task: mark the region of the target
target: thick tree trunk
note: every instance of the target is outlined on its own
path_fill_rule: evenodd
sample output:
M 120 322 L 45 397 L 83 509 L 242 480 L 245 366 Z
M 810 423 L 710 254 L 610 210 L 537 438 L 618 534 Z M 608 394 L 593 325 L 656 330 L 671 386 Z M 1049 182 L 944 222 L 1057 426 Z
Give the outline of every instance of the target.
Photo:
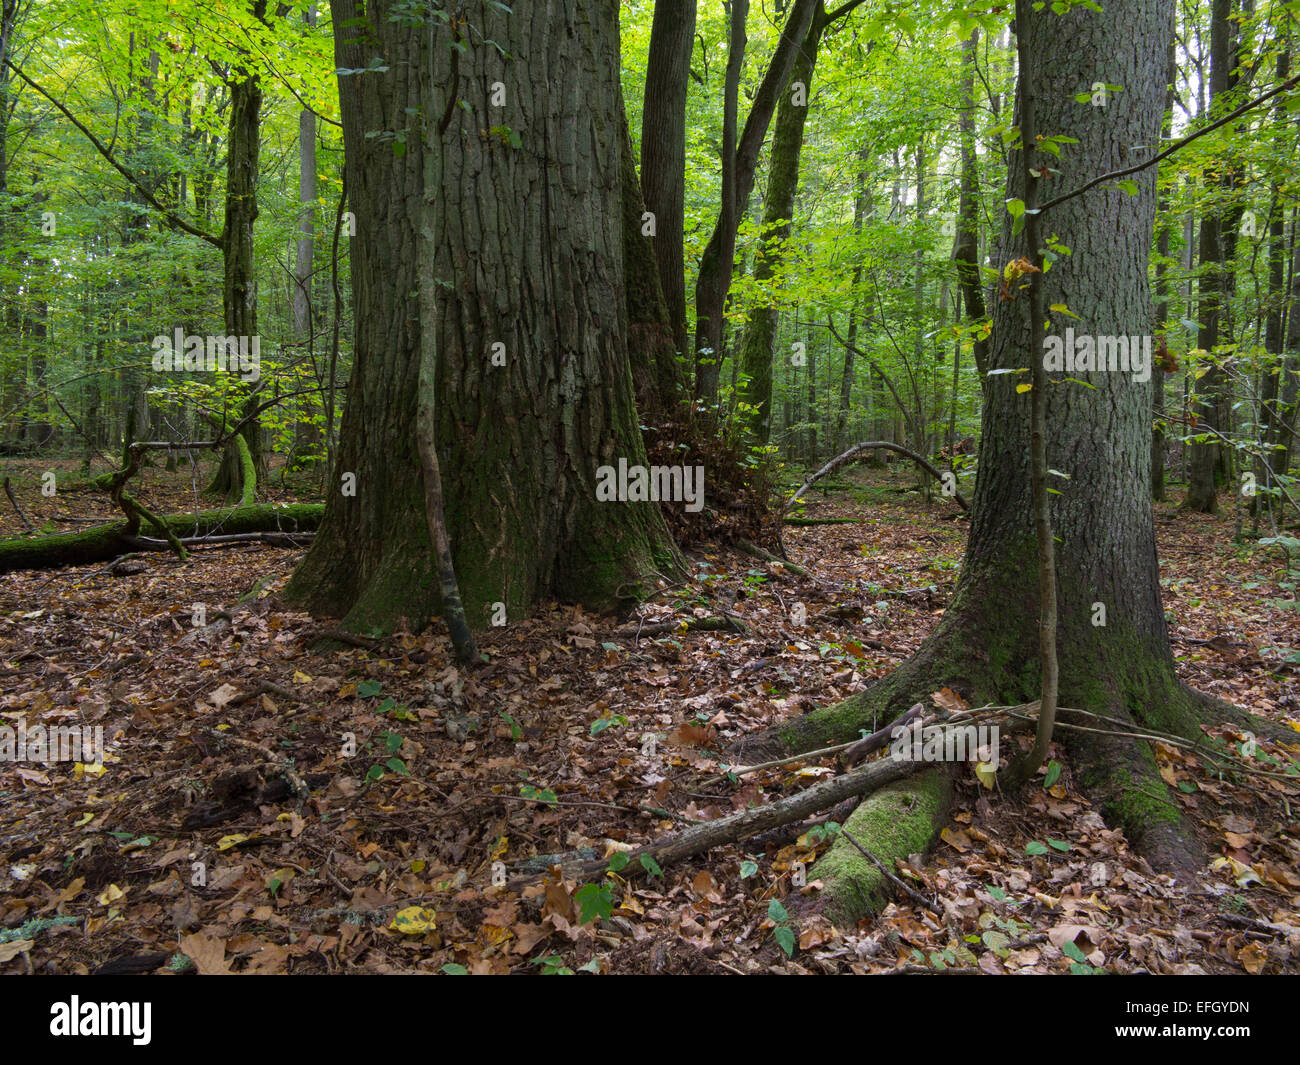
M 641 188 L 646 209 L 655 215 L 653 247 L 658 273 L 669 316 L 675 350 L 685 356 L 688 344 L 683 243 L 685 163 L 685 113 L 690 74 L 690 58 L 694 47 L 697 0 L 656 0 L 649 49 L 641 133 Z
M 1149 486 L 1150 462 L 1149 383 L 1140 372 L 1053 371 L 1047 414 L 1048 465 L 1069 475 L 1052 498 L 1059 611 L 1060 704 L 1107 712 L 1187 734 L 1197 734 L 1203 702 L 1177 680 L 1161 600 Z M 1038 694 L 1038 593 L 1029 465 L 1029 396 L 1015 391 L 1022 374 L 1004 372 L 985 377 L 980 461 L 968 550 L 955 594 L 936 631 L 913 658 L 865 693 L 765 734 L 744 749 L 807 749 L 850 739 L 879 712 L 886 720 L 946 685 L 976 704 L 1029 702 Z M 1022 72 L 1037 100 L 1038 128 L 1079 141 L 1065 147 L 1072 187 L 1087 177 L 1134 163 L 1127 146 L 1157 144 L 1164 101 L 1165 59 L 1171 0 L 1115 0 L 1100 14 L 1077 11 L 1059 17 L 1048 11 L 1021 19 L 1032 68 Z M 1049 338 L 1072 325 L 1075 335 L 1135 338 L 1139 352 L 1151 339 L 1151 309 L 1147 270 L 1156 204 L 1154 168 L 1132 175 L 1138 194 L 1098 190 L 1049 209 L 1042 225 L 1073 250 L 1042 278 L 1044 304 L 1065 303 L 1078 319 L 1052 315 Z M 1177 865 L 1186 861 L 1176 804 L 1159 796 L 1162 786 L 1149 751 L 1131 744 L 1104 741 L 1075 746 L 1085 781 L 1096 789 L 1104 810 L 1156 859 Z M 1029 336 L 1023 291 L 1013 285 L 1010 300 L 996 302 L 989 357 L 994 370 L 1017 370 L 1045 356 L 1045 338 Z M 1059 85 L 1087 83 L 1102 56 L 1126 89 L 1123 108 L 1078 107 Z M 1004 224 L 998 263 L 1029 256 L 1023 235 L 1013 238 L 1009 221 Z M 1024 200 L 1022 170 L 1013 154 L 1006 197 Z M 1093 387 L 1065 382 L 1073 375 Z
M 348 185 L 358 226 L 351 244 L 356 306 L 355 363 L 323 528 L 287 593 L 316 612 L 346 616 L 346 624 L 391 627 L 402 617 L 419 627 L 441 611 L 429 538 L 415 435 L 422 330 L 433 329 L 437 357 L 438 433 L 448 533 L 469 623 L 520 616 L 544 597 L 555 596 L 604 607 L 634 595 L 647 571 L 674 566 L 675 558 L 661 515 L 652 502 L 602 502 L 597 498 L 598 467 L 644 464 L 625 341 L 618 31 L 615 0 L 563 3 L 506 14 L 486 8 L 462 54 L 445 25 L 413 27 L 389 18 L 395 0 L 367 3 L 363 20 L 356 0 L 332 0 L 338 66 L 362 68 L 377 54 L 389 68 L 384 73 L 339 78 Z M 442 193 L 424 214 L 425 184 Z M 436 279 L 437 292 L 420 291 L 421 275 Z

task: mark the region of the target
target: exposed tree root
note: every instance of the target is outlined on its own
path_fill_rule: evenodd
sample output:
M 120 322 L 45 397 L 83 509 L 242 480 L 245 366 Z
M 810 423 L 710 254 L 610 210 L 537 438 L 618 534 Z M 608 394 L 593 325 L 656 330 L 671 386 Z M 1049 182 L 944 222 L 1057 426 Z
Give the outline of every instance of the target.
M 844 831 L 809 872 L 809 879 L 822 879 L 823 889 L 815 904 L 839 927 L 852 927 L 863 917 L 879 911 L 900 888 L 891 881 L 894 860 L 927 852 L 946 822 L 952 797 L 953 767 L 939 764 L 909 778 L 886 786 L 864 799 L 843 825 Z M 880 862 L 880 867 L 861 851 L 865 849 Z

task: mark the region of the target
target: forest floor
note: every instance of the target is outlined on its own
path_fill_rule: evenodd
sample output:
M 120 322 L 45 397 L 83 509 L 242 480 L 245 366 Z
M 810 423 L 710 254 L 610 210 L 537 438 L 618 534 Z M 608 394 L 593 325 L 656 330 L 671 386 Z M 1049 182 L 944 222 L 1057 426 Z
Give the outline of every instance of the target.
M 807 516 L 848 521 L 785 529 L 786 548 L 808 577 L 728 551 L 691 553 L 691 578 L 643 606 L 641 622 L 559 605 L 479 637 L 490 663 L 469 673 L 455 666 L 442 630 L 317 652 L 319 624 L 274 599 L 303 553 L 252 544 L 195 550 L 189 562 L 149 553 L 127 574 L 105 565 L 0 576 L 0 725 L 102 725 L 107 749 L 103 765 L 0 762 L 0 973 L 142 969 L 253 972 L 727 972 L 872 973 L 938 967 L 981 971 L 1065 973 L 1084 964 L 1115 973 L 1298 972 L 1300 961 L 1300 782 L 1257 775 L 1227 780 L 1182 750 L 1158 747 L 1159 768 L 1212 857 L 1194 883 L 1176 883 L 1148 868 L 1077 790 L 1067 757 L 1056 780 L 1011 799 L 984 789 L 966 766 L 938 848 L 899 870 L 932 905 L 900 895 L 876 918 L 839 930 L 818 916 L 800 928 L 793 958 L 775 947 L 770 902 L 798 891 L 797 875 L 828 843 L 793 833 L 727 847 L 645 878 L 615 882 L 610 915 L 582 925 L 577 882 L 546 876 L 493 888 L 493 865 L 590 846 L 600 855 L 790 793 L 834 771 L 829 759 L 719 782 L 724 749 L 743 734 L 846 697 L 909 656 L 937 622 L 958 572 L 967 526 L 946 500 L 905 492 L 911 475 L 895 468 L 849 473 L 845 490 L 811 493 Z M 1300 730 L 1300 620 L 1294 580 L 1277 552 L 1232 543 L 1233 519 L 1183 515 L 1171 504 L 1156 506 L 1162 585 L 1181 677 L 1191 685 Z M 20 504 L 35 526 L 78 528 L 53 517 L 113 518 L 107 499 L 74 489 L 75 462 L 66 464 L 57 498 L 41 497 L 38 477 L 51 463 L 6 462 Z M 205 478 L 148 470 L 139 496 L 156 511 L 185 511 Z M 745 620 L 750 635 L 697 631 L 637 638 L 636 626 L 724 611 Z M 194 604 L 204 604 L 208 621 L 261 584 L 229 626 L 195 636 Z M 313 791 L 306 803 L 293 798 L 280 769 L 287 758 Z M 0 536 L 22 531 L 14 511 L 1 499 Z M 1294 760 L 1298 750 L 1264 746 L 1260 753 Z M 792 624 L 794 604 L 805 604 L 807 625 Z M 293 498 L 272 484 L 264 498 Z

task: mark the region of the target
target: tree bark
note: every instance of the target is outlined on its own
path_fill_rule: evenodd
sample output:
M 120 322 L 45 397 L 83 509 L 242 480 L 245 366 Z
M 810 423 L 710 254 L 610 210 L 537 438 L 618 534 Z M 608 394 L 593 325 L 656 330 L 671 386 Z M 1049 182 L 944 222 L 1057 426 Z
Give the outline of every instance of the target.
M 1056 481 L 1051 510 L 1056 552 L 1061 702 L 1198 736 L 1205 703 L 1177 680 L 1161 600 L 1149 486 L 1150 460 L 1149 385 L 1130 372 L 1053 372 L 1046 412 L 1048 465 L 1071 478 Z M 940 625 L 918 652 L 893 674 L 859 695 L 761 735 L 740 752 L 751 761 L 755 749 L 806 749 L 849 740 L 876 713 L 885 720 L 946 685 L 973 703 L 1030 702 L 1041 684 L 1037 639 L 1039 604 L 1029 455 L 1028 397 L 1017 392 L 1018 372 L 986 375 L 980 457 L 969 542 L 957 588 Z M 1069 135 L 1080 142 L 1064 146 L 1065 160 L 1079 178 L 1133 164 L 1128 146 L 1157 144 L 1163 108 L 1166 47 L 1172 0 L 1112 0 L 1102 13 L 1026 13 L 1018 27 L 1029 62 L 1023 76 L 1038 102 L 1038 127 L 1048 135 Z M 1043 305 L 1066 303 L 1078 320 L 1052 316 L 1050 330 L 1059 335 L 1069 321 L 1078 334 L 1151 338 L 1151 306 L 1147 270 L 1156 205 L 1154 168 L 1136 173 L 1137 195 L 1102 189 L 1061 203 L 1044 217 L 1043 228 L 1073 250 L 1042 277 Z M 1160 863 L 1185 867 L 1193 852 L 1180 830 L 1178 807 L 1165 797 L 1150 752 L 1101 741 L 1070 746 L 1081 757 L 1081 778 L 1095 791 L 1107 816 L 1126 827 L 1132 840 Z M 1014 371 L 1045 355 L 1044 338 L 1030 336 L 1018 288 L 994 304 L 990 367 Z M 1059 85 L 1088 83 L 1101 56 L 1126 89 L 1123 108 L 1079 107 Z M 1029 256 L 1025 235 L 1013 235 L 1010 219 L 1004 221 L 998 263 Z M 1025 200 L 1018 150 L 1009 171 L 1007 198 Z M 1092 388 L 1064 381 L 1072 375 L 1088 382 Z
M 732 274 L 736 230 L 751 193 L 760 151 L 779 98 L 785 89 L 798 47 L 804 39 L 820 0 L 794 0 L 780 39 L 755 97 L 734 154 L 724 126 L 722 210 L 701 260 L 696 284 L 695 397 L 711 404 L 716 400 L 722 353 L 724 312 Z
M 676 352 L 686 355 L 688 343 L 683 244 L 685 164 L 685 116 L 696 21 L 697 0 L 656 0 L 649 49 L 641 133 L 641 165 L 640 184 L 646 210 L 655 214 L 654 254 Z
M 769 165 L 762 228 L 763 237 L 754 266 L 754 280 L 765 281 L 774 275 L 780 263 L 782 246 L 790 234 L 797 190 L 804 128 L 811 101 L 812 81 L 820 38 L 825 25 L 820 5 L 792 68 L 786 92 L 782 96 L 778 109 Z M 755 307 L 747 319 L 739 354 L 740 369 L 747 379 L 743 387 L 744 401 L 753 408 L 748 419 L 755 441 L 765 446 L 770 438 L 773 361 L 779 311 L 775 306 Z
M 420 627 L 442 611 L 425 512 L 415 426 L 423 330 L 433 330 L 438 363 L 436 443 L 442 466 L 447 530 L 469 624 L 520 616 L 547 596 L 607 607 L 633 596 L 647 573 L 677 564 L 662 516 L 652 502 L 601 502 L 597 497 L 598 467 L 645 464 L 626 348 L 617 3 L 564 2 L 509 14 L 485 7 L 465 35 L 443 23 L 414 26 L 390 19 L 396 0 L 367 3 L 363 20 L 356 0 L 333 0 L 337 66 L 352 70 L 382 56 L 386 72 L 339 78 L 347 177 L 358 232 L 351 242 L 356 308 L 355 362 L 343 419 L 336 483 L 330 487 L 322 529 L 287 592 L 314 612 L 344 616 L 346 626 L 392 627 L 401 617 Z M 426 108 L 435 121 L 419 151 L 419 117 Z M 425 188 L 441 191 L 427 217 Z

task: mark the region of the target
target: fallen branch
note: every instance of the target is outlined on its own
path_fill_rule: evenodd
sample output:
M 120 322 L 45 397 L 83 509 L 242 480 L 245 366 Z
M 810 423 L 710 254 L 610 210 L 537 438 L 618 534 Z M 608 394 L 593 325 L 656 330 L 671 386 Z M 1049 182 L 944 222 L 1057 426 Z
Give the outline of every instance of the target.
M 21 520 L 28 531 L 34 531 L 34 528 L 20 507 L 12 491 L 10 476 L 5 476 L 3 483 L 3 488 L 13 508 Z
M 683 631 L 732 632 L 741 635 L 748 635 L 750 630 L 741 620 L 731 616 L 700 618 L 681 618 L 674 621 L 654 623 L 633 629 L 626 627 L 616 631 L 616 635 L 631 636 L 635 638 L 664 635 Z
M 891 451 L 902 455 L 910 459 L 936 479 L 942 481 L 944 477 L 927 459 L 905 447 L 889 441 L 870 441 L 857 444 L 828 462 L 816 472 L 806 477 L 802 485 L 780 509 L 783 515 L 790 510 L 812 484 L 849 462 L 862 458 L 871 450 L 880 449 Z M 963 510 L 970 510 L 969 504 L 959 492 L 954 490 L 954 499 Z

